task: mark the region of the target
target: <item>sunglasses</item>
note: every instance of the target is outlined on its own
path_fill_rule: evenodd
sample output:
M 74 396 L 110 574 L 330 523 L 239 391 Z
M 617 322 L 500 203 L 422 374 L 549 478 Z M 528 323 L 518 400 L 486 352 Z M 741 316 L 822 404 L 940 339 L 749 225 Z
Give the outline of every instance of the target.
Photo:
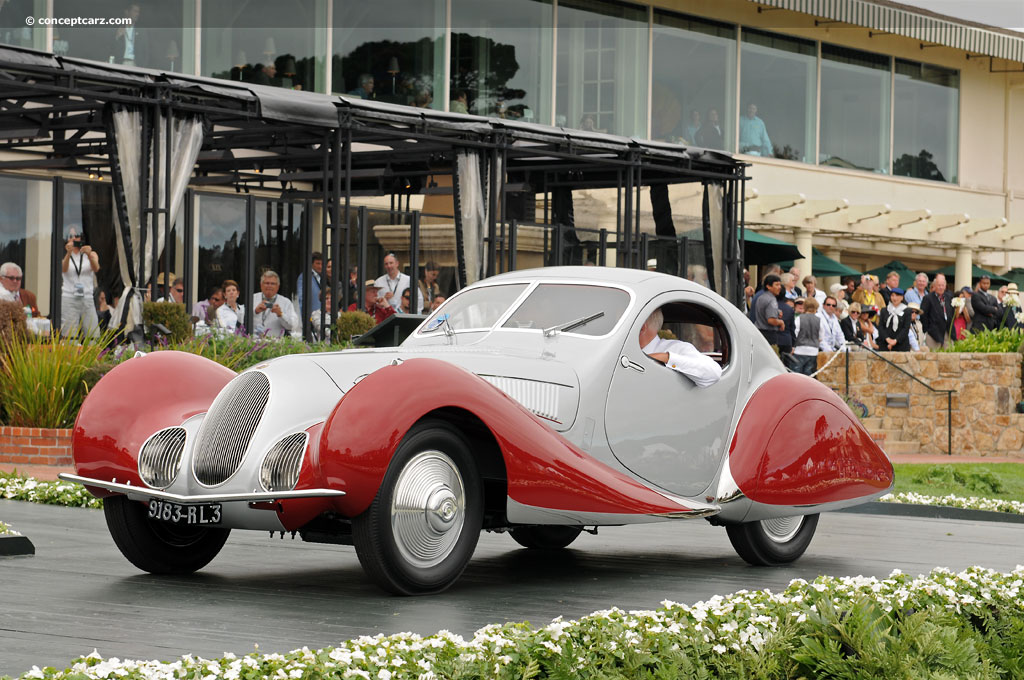
M 183 288 L 181 287 L 177 287 L 173 289 L 173 290 L 180 293 L 183 293 Z
M 858 311 L 850 311 L 849 314 L 852 315 L 858 315 L 861 313 Z
M 825 303 L 824 306 L 827 307 L 836 307 L 836 304 L 829 303 Z
M 21 276 L 11 276 L 5 275 L 1 278 L 3 278 L 14 281 L 21 281 L 23 277 Z

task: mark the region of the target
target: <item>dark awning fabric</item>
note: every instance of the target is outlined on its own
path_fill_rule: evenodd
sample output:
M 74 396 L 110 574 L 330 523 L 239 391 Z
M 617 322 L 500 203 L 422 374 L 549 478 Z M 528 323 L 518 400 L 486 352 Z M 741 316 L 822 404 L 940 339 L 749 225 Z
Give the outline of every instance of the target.
M 258 99 L 262 117 L 271 120 L 328 128 L 338 127 L 338 111 L 333 98 L 327 95 L 281 88 L 267 85 L 245 84 Z
M 756 265 L 771 264 L 786 260 L 790 261 L 804 257 L 795 245 L 767 235 L 747 229 L 745 231 L 744 260 L 745 265 Z M 681 235 L 692 241 L 703 242 L 703 229 L 693 229 Z
M 216 81 L 212 82 L 208 79 L 184 77 L 166 77 L 166 82 L 177 87 L 196 90 L 206 94 L 246 101 L 256 101 L 258 97 L 240 83 L 232 85 L 231 81 Z
M 12 65 L 41 66 L 56 69 L 60 69 L 60 63 L 54 54 L 24 48 L 4 47 L 4 61 Z

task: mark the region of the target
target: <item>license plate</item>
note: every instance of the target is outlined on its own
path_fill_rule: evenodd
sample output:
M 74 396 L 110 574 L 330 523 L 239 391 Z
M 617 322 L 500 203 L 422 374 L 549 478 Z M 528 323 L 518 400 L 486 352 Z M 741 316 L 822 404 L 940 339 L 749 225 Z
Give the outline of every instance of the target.
M 221 504 L 182 504 L 159 500 L 150 500 L 148 507 L 148 517 L 152 519 L 177 524 L 194 525 L 218 524 L 221 520 Z

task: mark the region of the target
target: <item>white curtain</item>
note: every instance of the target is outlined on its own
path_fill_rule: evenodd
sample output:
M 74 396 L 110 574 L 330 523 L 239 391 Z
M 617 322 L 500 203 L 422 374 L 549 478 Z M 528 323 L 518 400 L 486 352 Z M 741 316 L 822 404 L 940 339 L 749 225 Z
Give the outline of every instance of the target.
M 144 266 L 143 280 L 138 282 L 138 287 L 144 287 L 153 272 L 151 231 L 147 231 L 146 253 L 141 252 L 141 235 L 140 208 L 143 200 L 149 205 L 166 206 L 166 164 L 168 151 L 167 124 L 171 128 L 170 151 L 170 198 L 168 215 L 157 214 L 157 256 L 162 257 L 167 224 L 173 226 L 180 212 L 188 182 L 203 142 L 203 124 L 200 118 L 190 115 L 173 115 L 169 123 L 164 112 L 155 120 L 149 153 L 149 177 L 154 177 L 156 150 L 159 149 L 159 182 L 149 181 L 150 196 L 142 197 L 139 183 L 140 169 L 143 162 L 142 133 L 142 114 L 140 110 L 120 109 L 113 113 L 115 147 L 122 180 L 132 257 L 128 260 L 124 229 L 115 229 L 120 273 L 126 292 L 131 289 L 132 273 L 139 272 L 140 257 Z M 142 296 L 137 289 L 131 294 L 122 294 L 114 318 L 121 318 L 125 305 L 129 305 L 125 329 L 126 333 L 142 323 Z M 155 191 L 155 202 L 150 198 Z
M 708 188 L 709 196 L 709 212 L 710 220 L 713 267 L 708 277 L 713 277 L 716 285 L 715 290 L 722 295 L 726 295 L 727 285 L 726 274 L 723 268 L 724 226 L 724 215 L 723 210 L 724 192 L 721 184 L 710 184 Z
M 472 151 L 458 151 L 456 167 L 460 198 L 460 213 L 463 238 L 463 255 L 466 266 L 467 284 L 472 284 L 483 276 L 484 259 L 483 255 L 484 239 L 488 222 L 486 194 L 484 187 L 482 167 L 485 161 L 482 154 Z

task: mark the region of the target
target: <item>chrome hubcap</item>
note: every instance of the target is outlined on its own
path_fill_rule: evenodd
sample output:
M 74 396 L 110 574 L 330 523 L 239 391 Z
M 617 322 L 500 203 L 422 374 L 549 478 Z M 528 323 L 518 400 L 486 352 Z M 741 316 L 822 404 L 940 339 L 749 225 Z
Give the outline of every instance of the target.
M 441 451 L 425 451 L 414 456 L 403 469 L 396 480 L 391 509 L 392 533 L 397 547 L 403 558 L 416 567 L 427 568 L 437 565 L 450 554 L 460 537 L 465 520 L 465 491 L 462 478 L 454 462 Z
M 761 520 L 761 525 L 767 538 L 777 543 L 785 543 L 791 540 L 798 532 L 803 524 L 804 517 L 803 515 L 794 516 Z

